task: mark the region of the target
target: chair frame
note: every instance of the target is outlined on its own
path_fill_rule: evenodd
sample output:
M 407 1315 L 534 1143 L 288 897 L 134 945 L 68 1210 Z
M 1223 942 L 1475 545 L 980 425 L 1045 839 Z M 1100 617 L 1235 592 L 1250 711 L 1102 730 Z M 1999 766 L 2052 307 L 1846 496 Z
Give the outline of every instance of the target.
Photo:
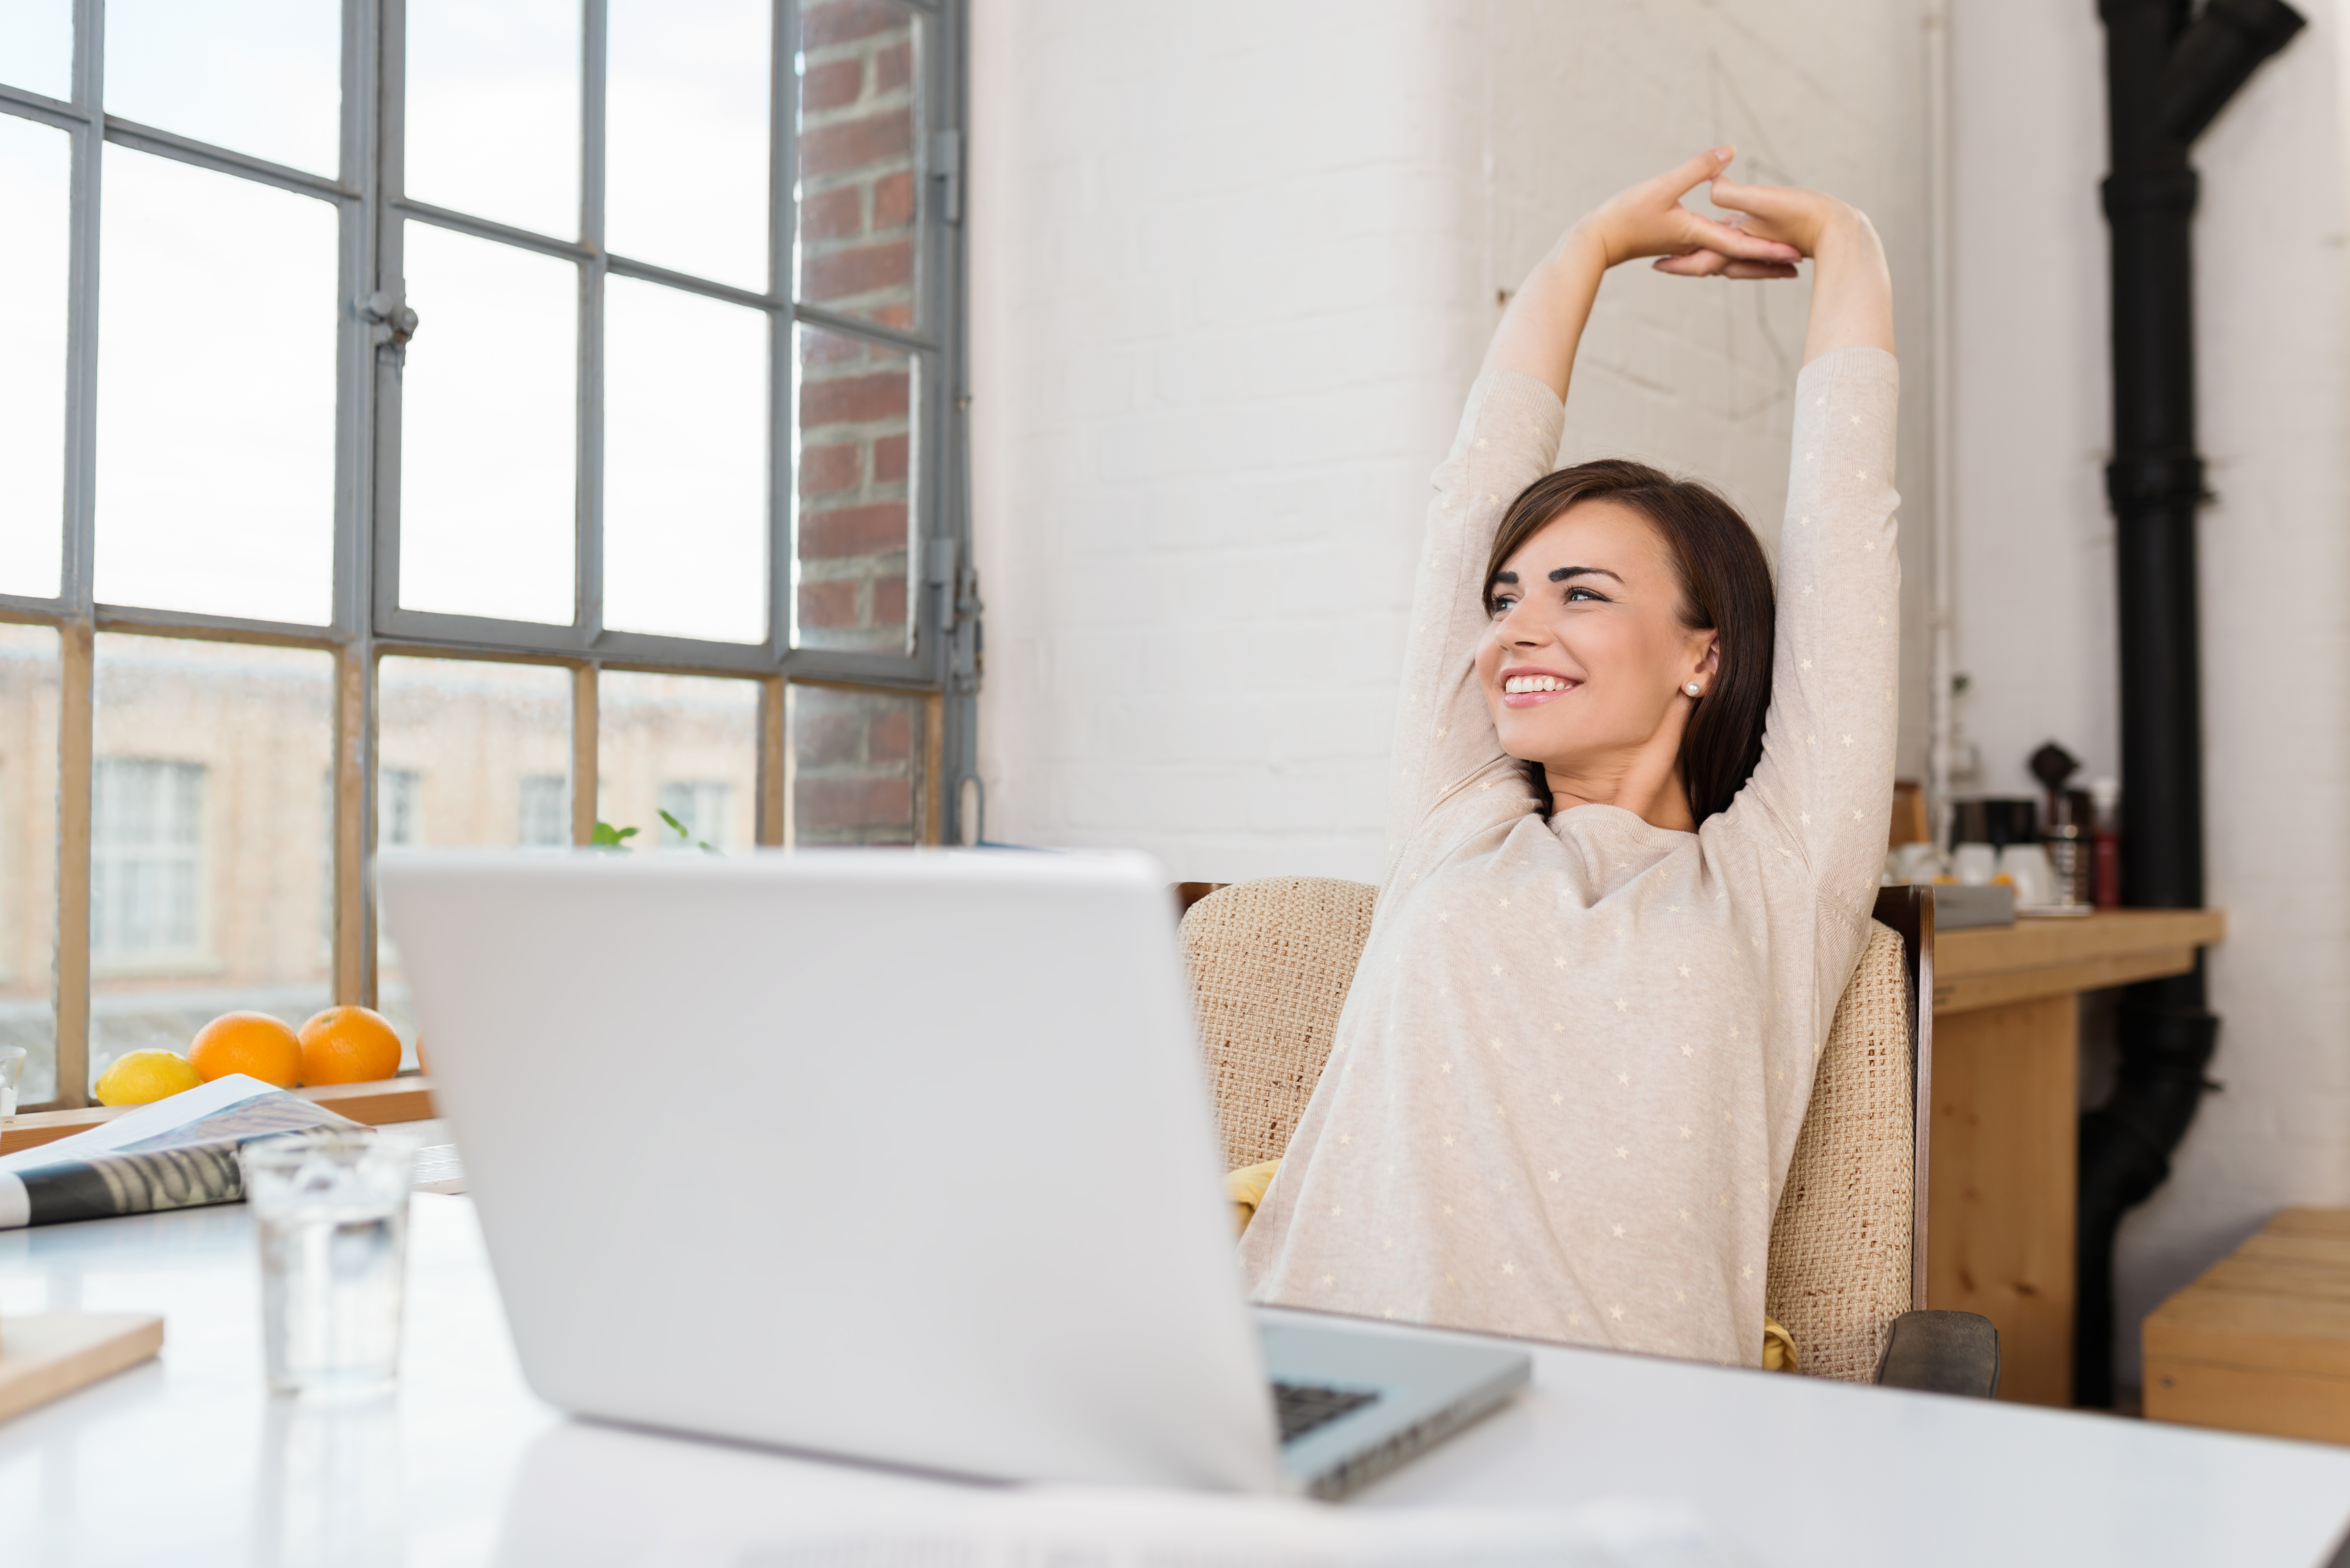
M 1935 903 L 1930 886 L 1903 885 L 1879 888 L 1872 917 L 1901 936 L 1910 984 L 1907 1020 L 1910 1040 L 1913 1088 L 1913 1189 L 1911 1309 L 1928 1308 L 1929 1183 L 1931 1121 L 1933 957 L 1935 945 Z

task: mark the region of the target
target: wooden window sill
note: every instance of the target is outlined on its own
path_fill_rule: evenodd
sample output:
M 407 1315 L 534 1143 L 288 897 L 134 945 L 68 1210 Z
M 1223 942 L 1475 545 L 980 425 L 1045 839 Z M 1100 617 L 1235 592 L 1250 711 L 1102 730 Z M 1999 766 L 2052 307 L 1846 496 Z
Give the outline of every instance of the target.
M 430 1077 L 419 1074 L 374 1082 L 299 1088 L 290 1092 L 366 1125 L 383 1125 L 430 1119 L 436 1116 Z M 0 1157 L 39 1146 L 97 1126 L 139 1106 L 93 1107 L 80 1109 L 25 1113 L 0 1131 Z

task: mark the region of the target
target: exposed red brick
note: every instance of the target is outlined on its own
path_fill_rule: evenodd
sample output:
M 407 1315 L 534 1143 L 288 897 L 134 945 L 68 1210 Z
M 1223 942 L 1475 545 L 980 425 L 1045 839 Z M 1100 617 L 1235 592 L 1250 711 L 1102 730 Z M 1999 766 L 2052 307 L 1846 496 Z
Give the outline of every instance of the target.
M 908 477 L 910 437 L 902 434 L 878 438 L 871 442 L 873 480 L 877 483 L 891 483 L 904 481 Z
M 887 161 L 908 161 L 912 155 L 912 121 L 910 110 L 899 109 L 808 130 L 798 142 L 800 172 L 809 177 L 833 173 Z
M 831 628 L 852 627 L 857 624 L 856 585 L 852 579 L 801 584 L 798 592 L 798 617 L 800 625 L 808 628 Z
M 803 428 L 906 417 L 910 405 L 909 376 L 899 370 L 806 380 L 802 385 L 799 421 Z
M 913 311 L 910 305 L 889 305 L 871 308 L 867 313 L 872 320 L 881 325 L 910 329 L 913 324 Z
M 911 78 L 912 46 L 910 39 L 878 50 L 873 54 L 877 92 L 890 92 L 906 87 Z
M 798 489 L 803 495 L 827 494 L 857 487 L 862 476 L 862 446 L 852 441 L 802 448 Z
M 907 31 L 910 24 L 904 10 L 879 0 L 813 0 L 800 7 L 800 49 L 812 50 L 837 43 Z
M 803 237 L 808 239 L 832 239 L 854 236 L 864 231 L 863 192 L 859 186 L 851 185 L 809 193 L 801 203 L 798 215 Z
M 803 328 L 800 335 L 801 355 L 803 365 L 840 364 L 868 358 L 868 347 L 861 340 L 816 328 Z
M 884 628 L 903 628 L 907 618 L 907 582 L 903 574 L 880 576 L 874 581 L 872 594 L 872 619 L 875 626 Z
M 795 815 L 800 825 L 811 827 L 846 827 L 910 825 L 912 811 L 911 781 L 904 777 L 802 776 L 797 781 Z
M 906 550 L 909 546 L 907 503 L 900 501 L 806 513 L 800 517 L 798 554 L 803 560 L 834 558 Z M 827 622 L 836 626 L 847 622 Z
M 806 255 L 802 269 L 802 293 L 805 299 L 826 300 L 900 287 L 912 281 L 913 248 L 910 240 Z
M 824 62 L 810 67 L 801 81 L 800 106 L 803 112 L 815 112 L 854 103 L 863 93 L 865 63 L 859 57 Z
M 873 202 L 872 229 L 878 232 L 905 227 L 913 222 L 915 213 L 913 176 L 910 171 L 881 177 L 872 182 Z
M 808 769 L 861 763 L 864 759 L 867 730 L 866 716 L 853 712 L 806 713 L 811 693 L 802 689 L 794 718 L 792 745 L 796 763 Z
M 874 763 L 898 763 L 910 760 L 912 750 L 911 712 L 902 705 L 875 716 L 868 729 L 868 755 Z M 877 593 L 877 620 L 887 620 L 879 611 Z

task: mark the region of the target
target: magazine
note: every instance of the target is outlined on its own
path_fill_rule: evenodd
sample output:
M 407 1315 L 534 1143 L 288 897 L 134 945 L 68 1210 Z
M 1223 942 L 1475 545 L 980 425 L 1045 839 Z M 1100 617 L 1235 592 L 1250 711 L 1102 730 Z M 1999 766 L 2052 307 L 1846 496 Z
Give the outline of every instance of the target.
M 0 1230 L 240 1201 L 243 1196 L 237 1148 L 248 1139 L 322 1127 L 359 1128 L 359 1124 L 247 1075 L 229 1075 L 68 1137 L 0 1158 Z

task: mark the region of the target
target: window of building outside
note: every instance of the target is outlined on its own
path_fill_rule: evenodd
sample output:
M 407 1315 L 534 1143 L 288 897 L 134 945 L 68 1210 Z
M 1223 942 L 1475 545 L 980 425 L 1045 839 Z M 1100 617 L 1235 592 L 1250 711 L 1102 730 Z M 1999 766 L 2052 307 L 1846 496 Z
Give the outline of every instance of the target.
M 962 481 L 962 0 L 26 0 L 0 13 L 0 1042 L 27 1046 L 26 1104 L 78 1106 L 115 1055 L 145 1045 L 177 1049 L 219 1012 L 252 1007 L 296 1023 L 332 1001 L 378 1006 L 412 1043 L 407 984 L 372 886 L 375 857 L 412 847 L 585 846 L 601 823 L 637 829 L 629 852 L 976 839 L 963 811 L 978 639 Z

